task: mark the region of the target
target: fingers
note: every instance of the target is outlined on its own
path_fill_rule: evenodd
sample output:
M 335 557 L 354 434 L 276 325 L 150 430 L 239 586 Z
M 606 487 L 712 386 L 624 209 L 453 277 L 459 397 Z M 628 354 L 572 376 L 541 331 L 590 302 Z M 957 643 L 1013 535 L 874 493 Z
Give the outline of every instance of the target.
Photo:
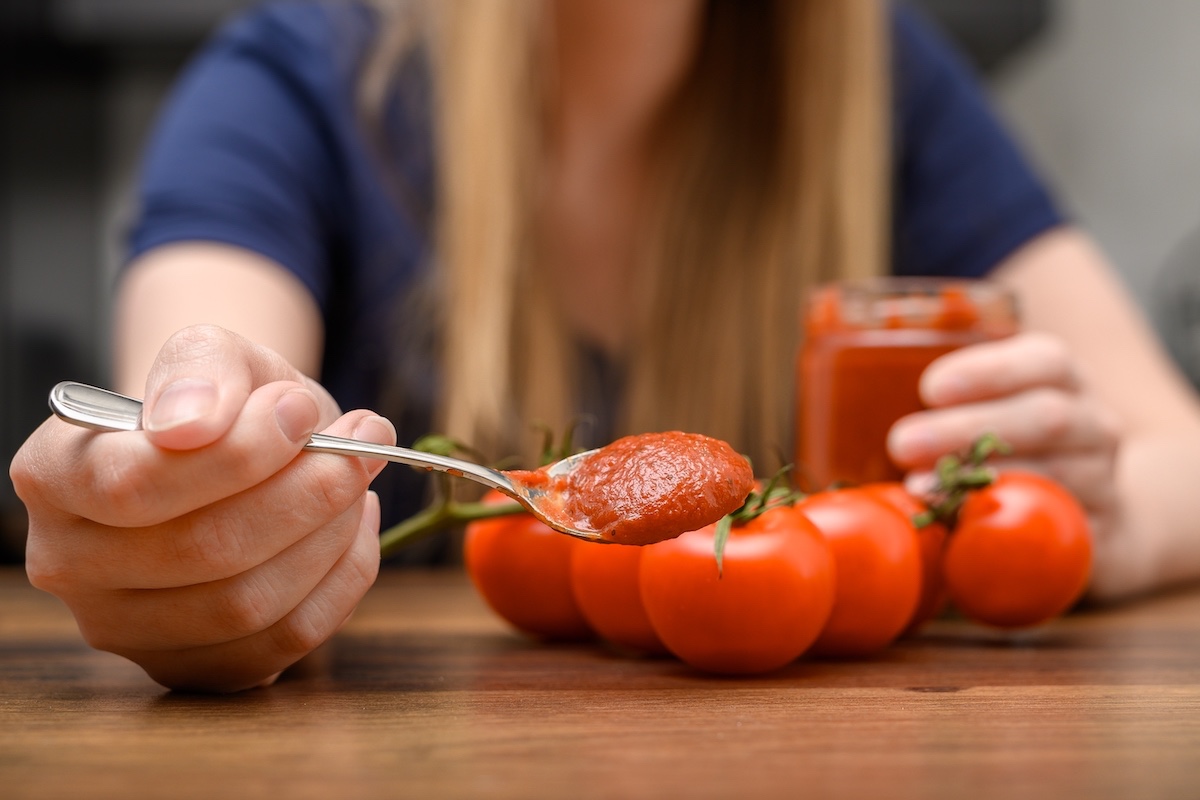
M 228 578 L 162 590 L 120 590 L 105 592 L 100 600 L 106 605 L 104 616 L 91 616 L 85 607 L 77 612 L 81 630 L 91 645 L 106 650 L 177 650 L 215 645 L 250 637 L 272 626 L 303 603 L 360 537 L 372 535 L 378 535 L 378 500 L 371 494 L 365 494 L 346 511 L 267 561 Z
M 1115 418 L 1085 397 L 1050 388 L 1037 388 L 998 400 L 974 403 L 913 414 L 897 422 L 889 432 L 888 447 L 892 458 L 903 467 L 912 468 L 931 465 L 941 455 L 965 450 L 983 434 L 993 433 L 1011 447 L 1014 455 L 1035 456 L 1064 451 L 1094 450 L 1109 453 L 1115 451 L 1119 433 Z
M 1121 434 L 1119 418 L 1097 402 L 1067 349 L 1055 338 L 1039 334 L 1022 334 L 1005 340 L 963 348 L 934 361 L 921 378 L 921 394 L 929 409 L 898 420 L 889 433 L 888 451 L 894 461 L 909 472 L 907 482 L 911 491 L 923 494 L 932 488 L 931 468 L 947 453 L 963 453 L 984 434 L 994 434 L 1008 446 L 1009 453 L 988 463 L 999 470 L 1019 469 L 1044 474 L 1068 488 L 1092 513 L 1103 513 L 1112 508 L 1115 461 Z
M 164 348 L 150 378 L 144 418 L 151 430 L 143 432 L 93 434 L 54 419 L 41 427 L 19 452 L 12 469 L 14 483 L 26 504 L 42 501 L 47 508 L 121 526 L 140 526 L 181 514 L 262 480 L 290 461 L 317 427 L 336 418 L 336 405 L 325 391 L 286 364 L 278 356 L 231 333 L 210 326 L 182 330 Z M 176 457 L 183 451 L 205 456 L 191 460 Z
M 378 499 L 371 495 L 364 509 L 363 521 L 352 544 L 302 601 L 268 627 L 245 637 L 217 644 L 197 646 L 177 651 L 140 650 L 118 646 L 113 650 L 139 663 L 153 679 L 170 688 L 210 691 L 235 691 L 256 686 L 294 663 L 324 642 L 343 625 L 377 576 L 379 565 L 378 529 L 379 525 Z
M 889 453 L 898 464 L 912 469 L 930 465 L 943 454 L 965 449 L 982 434 L 993 433 L 1007 443 L 1018 456 L 1042 456 L 1053 453 L 1094 449 L 1111 453 L 1120 437 L 1116 417 L 1094 403 L 1074 359 L 1061 340 L 1041 333 L 1025 333 L 1002 340 L 966 347 L 936 359 L 921 377 L 921 396 L 931 410 L 914 414 L 895 423 L 888 437 Z
M 48 530 L 49 524 L 31 525 L 26 569 L 39 587 L 62 595 L 80 591 L 80 587 L 99 589 L 156 589 L 186 586 L 229 578 L 270 560 L 356 503 L 386 462 L 328 454 L 305 453 L 248 491 L 235 491 L 208 505 L 171 517 L 172 511 L 155 511 L 155 516 L 169 517 L 146 527 L 130 528 L 78 519 L 66 520 Z M 347 415 L 330 428 L 331 432 L 385 445 L 395 442 L 395 431 L 387 421 L 363 410 Z M 106 500 L 101 492 L 94 502 L 103 505 Z M 164 501 L 165 506 L 188 501 Z
M 1093 451 L 1054 454 L 1043 458 L 997 458 L 989 461 L 988 466 L 997 472 L 1014 471 L 1031 472 L 1041 474 L 1070 489 L 1072 493 L 1083 506 L 1093 512 L 1110 510 L 1115 507 L 1116 497 L 1112 489 L 1112 465 L 1110 459 Z M 936 480 L 932 471 L 918 470 L 908 474 L 905 480 L 906 488 L 916 496 L 927 496 L 935 490 Z
M 1076 363 L 1063 343 L 1058 338 L 1038 333 L 1027 333 L 1001 340 L 975 345 L 948 353 L 931 364 L 921 377 L 920 390 L 923 401 L 929 406 L 935 408 L 1004 397 L 1038 387 L 1050 387 L 1077 393 L 1082 384 Z
M 184 452 L 162 449 L 141 432 L 103 433 L 84 432 L 61 425 L 50 434 L 58 439 L 47 446 L 63 469 L 54 486 L 61 510 L 99 523 L 123 527 L 147 526 L 169 520 L 258 484 L 287 465 L 300 451 L 320 419 L 317 402 L 310 391 L 291 381 L 264 385 L 247 396 L 220 441 L 209 448 Z

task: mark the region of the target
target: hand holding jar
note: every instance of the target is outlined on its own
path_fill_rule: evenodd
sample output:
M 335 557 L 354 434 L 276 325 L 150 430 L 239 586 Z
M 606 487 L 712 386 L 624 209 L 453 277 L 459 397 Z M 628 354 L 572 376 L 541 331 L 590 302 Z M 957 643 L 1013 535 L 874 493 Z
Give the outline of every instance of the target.
M 999 341 L 975 345 L 948 354 L 934 361 L 921 376 L 918 393 L 927 409 L 904 417 L 889 431 L 888 452 L 905 469 L 917 471 L 912 482 L 921 482 L 920 472 L 931 468 L 940 454 L 963 449 L 982 432 L 993 432 L 1011 447 L 1011 454 L 996 463 L 999 468 L 1017 468 L 1042 473 L 1067 487 L 1089 511 L 1096 534 L 1106 529 L 1106 518 L 1116 510 L 1115 462 L 1120 433 L 1116 415 L 1100 404 L 1088 388 L 1088 382 L 1064 344 L 1057 339 L 1041 333 L 1027 332 Z
M 1035 470 L 1064 484 L 1088 509 L 1098 532 L 1114 509 L 1116 448 L 1119 437 L 1115 416 L 1095 400 L 1077 363 L 1062 343 L 1046 334 L 1020 331 L 1015 299 L 1000 285 L 984 281 L 886 278 L 868 282 L 823 286 L 812 295 L 806 317 L 806 340 L 799 362 L 799 409 L 797 429 L 797 460 L 805 474 L 820 485 L 902 479 L 919 486 L 940 455 L 963 450 L 984 433 L 994 433 L 1011 446 L 1013 452 L 997 466 Z

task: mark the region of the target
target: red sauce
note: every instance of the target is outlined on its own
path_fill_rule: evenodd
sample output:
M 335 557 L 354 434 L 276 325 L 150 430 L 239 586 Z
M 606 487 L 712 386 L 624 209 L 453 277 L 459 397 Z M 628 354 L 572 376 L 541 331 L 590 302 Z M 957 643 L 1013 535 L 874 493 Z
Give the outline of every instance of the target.
M 566 478 L 551 478 L 544 472 L 511 472 L 513 478 L 530 485 L 551 485 L 562 496 L 561 514 L 554 515 L 573 527 L 598 531 L 603 539 L 616 543 L 638 545 L 654 543 L 709 525 L 739 507 L 754 486 L 753 472 L 748 461 L 725 442 L 701 435 L 675 431 L 623 437 L 581 461 Z
M 885 279 L 875 282 L 820 287 L 810 301 L 804 343 L 798 362 L 797 462 L 802 474 L 824 487 L 839 482 L 856 484 L 895 480 L 903 475 L 886 454 L 886 436 L 895 420 L 924 408 L 918 393 L 919 376 L 933 359 L 961 346 L 1010 335 L 1018 329 L 1013 298 L 999 286 L 979 281 L 934 281 L 923 279 Z

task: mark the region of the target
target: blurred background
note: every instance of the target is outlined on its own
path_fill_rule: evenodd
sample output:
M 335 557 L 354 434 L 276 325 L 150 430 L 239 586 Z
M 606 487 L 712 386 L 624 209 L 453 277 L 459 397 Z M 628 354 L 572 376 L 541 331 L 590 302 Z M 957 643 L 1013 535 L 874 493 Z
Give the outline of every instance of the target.
M 217 23 L 252 3 L 244 0 L 5 0 L 0 3 L 0 456 L 6 466 L 23 440 L 47 415 L 45 399 L 50 386 L 64 378 L 104 382 L 107 371 L 107 309 L 111 278 L 119 261 L 138 154 L 156 110 L 179 68 Z M 1189 0 L 910 0 L 941 26 L 979 70 L 1009 124 L 1075 217 L 1100 240 L 1183 369 L 1200 386 L 1200 111 L 1195 85 L 1200 78 L 1200 3 Z M 24 512 L 7 480 L 0 482 L 0 560 L 20 560 L 25 526 Z

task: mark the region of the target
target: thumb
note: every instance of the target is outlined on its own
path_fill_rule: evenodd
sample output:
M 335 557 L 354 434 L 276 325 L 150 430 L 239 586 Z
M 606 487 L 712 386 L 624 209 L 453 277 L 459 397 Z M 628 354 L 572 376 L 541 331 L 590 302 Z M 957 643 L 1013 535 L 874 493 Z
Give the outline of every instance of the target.
M 186 327 L 169 338 L 156 358 L 147 379 L 143 426 L 151 441 L 164 448 L 182 450 L 199 448 L 215 442 L 227 432 L 253 391 L 264 384 L 277 381 L 294 381 L 308 388 L 304 376 L 279 355 L 223 328 L 210 325 Z M 318 401 L 309 392 L 314 408 Z

